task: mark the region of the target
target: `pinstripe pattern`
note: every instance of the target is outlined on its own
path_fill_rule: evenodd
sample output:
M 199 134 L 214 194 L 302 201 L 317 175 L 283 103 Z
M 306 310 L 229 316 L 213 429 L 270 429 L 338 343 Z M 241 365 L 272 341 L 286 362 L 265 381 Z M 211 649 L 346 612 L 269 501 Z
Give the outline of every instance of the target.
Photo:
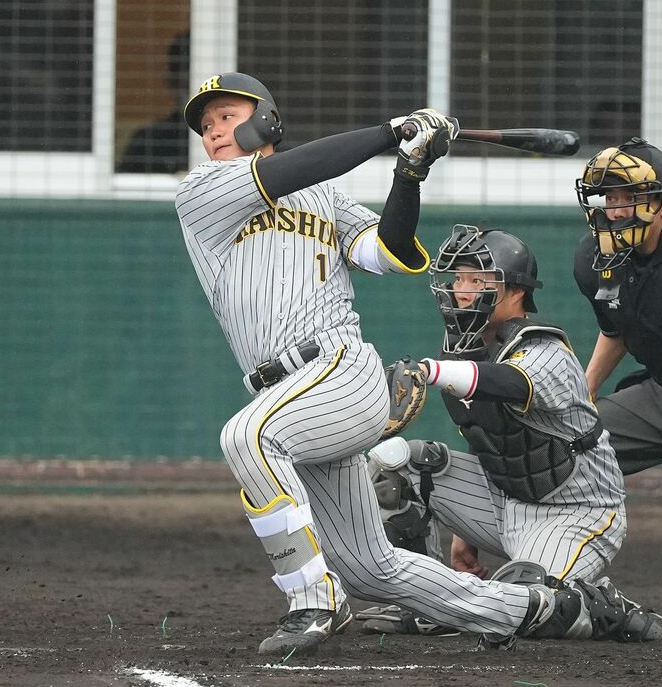
M 227 423 L 221 433 L 221 449 L 242 489 L 249 510 L 267 513 L 267 505 L 287 499 L 297 506 L 310 503 L 315 524 L 306 526 L 306 533 L 323 552 L 331 571 L 315 583 L 287 591 L 291 611 L 307 608 L 336 608 L 345 596 L 339 577 L 354 595 L 367 599 L 400 603 L 440 621 L 468 630 L 511 633 L 520 625 L 528 606 L 528 591 L 518 586 L 484 582 L 451 570 L 438 561 L 392 548 L 386 537 L 362 452 L 377 443 L 388 418 L 389 398 L 382 362 L 372 346 L 361 341 L 358 315 L 352 310 L 353 291 L 349 276 L 349 250 L 358 236 L 380 219 L 375 214 L 323 183 L 271 202 L 258 182 L 253 156 L 226 162 L 209 162 L 194 169 L 180 185 L 176 205 L 189 254 L 206 295 L 244 373 L 305 341 L 315 340 L 320 345 L 320 356 L 260 393 Z
M 257 365 L 300 343 L 314 339 L 319 332 L 346 327 L 350 342 L 360 340 L 359 318 L 350 305 L 354 294 L 345 257 L 353 241 L 367 227 L 378 222 L 378 216 L 326 184 L 319 184 L 279 199 L 274 209 L 267 202 L 257 186 L 249 157 L 227 162 L 209 162 L 197 167 L 183 180 L 177 195 L 176 204 L 187 248 L 208 299 L 243 372 L 253 371 Z
M 619 550 L 626 532 L 623 480 L 607 435 L 604 431 L 596 447 L 578 456 L 575 471 L 564 485 L 541 503 L 531 504 L 508 497 L 492 483 L 476 456 L 453 450 L 448 471 L 433 478 L 435 486 L 429 502 L 434 516 L 453 532 L 482 550 L 504 558 L 529 560 L 541 563 L 549 573 L 567 580 L 577 577 L 592 581 L 600 576 Z M 571 440 L 589 431 L 595 424 L 598 412 L 589 401 L 586 379 L 577 358 L 557 339 L 544 334 L 528 340 L 503 363 L 516 366 L 532 381 L 532 395 L 521 420 L 530 426 Z M 421 476 L 409 468 L 409 477 L 418 491 Z

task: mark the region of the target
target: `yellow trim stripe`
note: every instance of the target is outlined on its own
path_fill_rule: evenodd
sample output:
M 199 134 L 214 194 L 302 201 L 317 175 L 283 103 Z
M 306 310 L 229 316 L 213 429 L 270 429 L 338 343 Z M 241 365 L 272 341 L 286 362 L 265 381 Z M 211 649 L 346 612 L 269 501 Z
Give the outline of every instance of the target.
M 532 381 L 526 371 L 514 364 L 507 362 L 503 363 L 515 369 L 523 375 L 527 383 L 529 392 L 526 402 L 522 408 L 517 410 L 524 415 L 528 410 L 530 406 L 532 399 L 534 390 Z
M 312 382 L 298 390 L 269 410 L 258 426 L 255 436 L 255 441 L 258 453 L 264 465 L 267 472 L 283 494 L 286 493 L 282 486 L 268 465 L 260 444 L 260 436 L 264 426 L 269 419 L 277 412 L 289 403 L 296 399 L 304 393 L 318 384 L 329 376 L 337 367 L 345 353 L 346 349 L 343 345 L 337 352 L 333 360 L 327 368 L 320 373 Z
M 597 537 L 603 535 L 612 525 L 617 512 L 611 511 L 607 524 L 600 530 L 590 533 L 580 544 L 564 570 L 558 577 L 562 580 L 567 576 L 577 561 L 584 547 L 591 541 Z
M 430 262 L 430 258 L 428 253 L 416 237 L 414 237 L 414 244 L 419 253 L 424 259 L 424 265 L 419 268 L 412 268 L 403 263 L 401 260 L 390 251 L 379 236 L 377 238 L 377 242 L 380 248 L 388 258 L 390 260 L 405 273 L 414 274 L 418 274 L 424 272 L 429 268 Z
M 246 510 L 257 515 L 262 515 L 268 512 L 280 501 L 285 500 L 293 504 L 295 503 L 294 497 L 284 494 L 279 495 L 262 508 L 255 508 L 249 501 L 244 489 L 240 489 L 240 496 L 243 504 Z
M 251 167 L 253 176 L 258 189 L 261 195 L 271 208 L 274 208 L 276 204 L 270 197 L 266 192 L 263 186 L 258 173 L 256 166 L 257 161 L 262 157 L 262 153 L 258 151 L 255 154 L 251 163 Z

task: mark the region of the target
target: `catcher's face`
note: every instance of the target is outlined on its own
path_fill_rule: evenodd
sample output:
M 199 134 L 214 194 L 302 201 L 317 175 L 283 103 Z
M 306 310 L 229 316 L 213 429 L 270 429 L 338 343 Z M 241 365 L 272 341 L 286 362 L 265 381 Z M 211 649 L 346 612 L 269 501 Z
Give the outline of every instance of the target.
M 470 308 L 474 303 L 479 295 L 488 291 L 496 292 L 496 303 L 500 302 L 503 296 L 505 288 L 502 280 L 499 279 L 496 272 L 477 271 L 476 269 L 469 266 L 458 265 L 453 284 L 453 292 L 459 307 L 465 309 Z
M 218 161 L 226 161 L 249 155 L 256 151 L 244 151 L 237 142 L 234 135 L 235 128 L 249 119 L 255 110 L 255 103 L 250 99 L 232 94 L 222 94 L 209 102 L 204 109 L 201 120 L 203 146 L 210 159 Z M 268 144 L 259 149 L 265 156 L 273 153 L 273 144 Z
M 487 325 L 484 332 L 484 338 L 489 341 L 498 325 L 514 317 L 521 317 L 525 315 L 523 303 L 525 293 L 523 289 L 504 285 L 502 275 L 493 271 L 480 272 L 467 266 L 458 266 L 453 287 L 453 292 L 458 305 L 461 309 L 470 309 L 477 306 L 480 294 L 496 293 L 493 312 L 489 313 Z

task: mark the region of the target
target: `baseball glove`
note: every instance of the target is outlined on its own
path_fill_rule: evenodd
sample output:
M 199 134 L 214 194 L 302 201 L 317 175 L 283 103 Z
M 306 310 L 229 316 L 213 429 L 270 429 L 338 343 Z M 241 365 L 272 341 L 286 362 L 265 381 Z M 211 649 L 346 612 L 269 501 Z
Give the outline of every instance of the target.
M 404 357 L 385 368 L 390 397 L 390 404 L 389 419 L 380 439 L 387 439 L 401 432 L 417 417 L 423 407 L 426 394 L 426 376 L 416 361 L 412 361 L 409 357 Z

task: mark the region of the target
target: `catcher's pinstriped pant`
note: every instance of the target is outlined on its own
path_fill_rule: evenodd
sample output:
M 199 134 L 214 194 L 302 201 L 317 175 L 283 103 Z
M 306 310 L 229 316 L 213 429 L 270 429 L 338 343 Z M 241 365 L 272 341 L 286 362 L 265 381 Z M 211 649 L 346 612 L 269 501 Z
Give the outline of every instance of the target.
M 492 483 L 475 455 L 452 450 L 449 466 L 443 474 L 433 477 L 434 488 L 430 496 L 430 506 L 435 518 L 451 531 L 479 549 L 502 558 L 533 561 L 542 565 L 548 573 L 566 581 L 579 577 L 590 583 L 599 578 L 621 547 L 627 529 L 625 508 L 622 503 L 602 506 L 573 502 L 574 497 L 565 503 L 527 503 L 509 498 Z M 420 495 L 420 473 L 408 466 L 406 473 L 416 493 Z M 556 494 L 560 499 L 569 488 L 565 487 Z M 568 487 L 577 478 L 571 477 Z
M 272 387 L 267 388 L 228 422 L 221 433 L 221 444 L 225 457 L 244 491 L 246 511 L 271 558 L 290 603 L 290 610 L 309 608 L 334 608 L 345 596 L 339 577 L 350 594 L 367 600 L 398 604 L 437 622 L 468 631 L 510 634 L 519 626 L 528 608 L 529 592 L 525 587 L 483 581 L 472 575 L 455 572 L 436 560 L 392 547 L 383 530 L 379 508 L 362 451 L 377 443 L 388 416 L 388 393 L 381 361 L 371 345 L 357 342 L 336 350 L 323 350 L 320 357 Z M 330 570 L 300 586 L 288 586 L 288 580 L 306 578 L 302 571 L 313 559 L 319 560 L 319 549 Z M 306 536 L 311 543 L 310 560 L 297 571 L 282 568 L 283 561 L 308 545 Z M 310 504 L 314 521 L 308 521 L 306 504 Z

